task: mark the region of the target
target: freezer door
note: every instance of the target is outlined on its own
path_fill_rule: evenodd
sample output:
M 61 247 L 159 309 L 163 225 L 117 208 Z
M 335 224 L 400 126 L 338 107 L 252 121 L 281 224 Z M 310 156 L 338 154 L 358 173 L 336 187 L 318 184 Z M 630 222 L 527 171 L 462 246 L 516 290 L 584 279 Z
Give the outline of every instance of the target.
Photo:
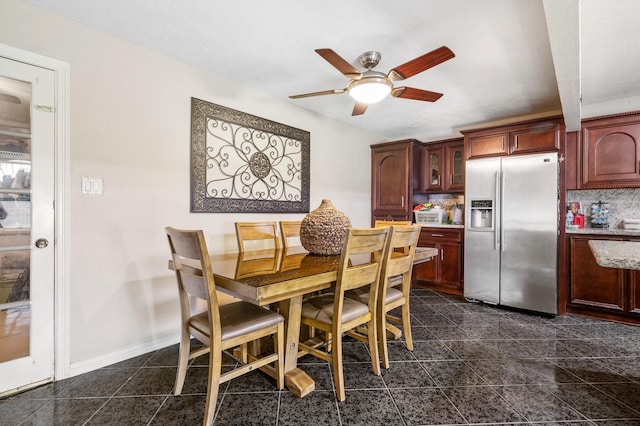
M 499 212 L 500 205 L 497 195 L 500 165 L 500 157 L 466 161 L 465 191 L 465 232 L 464 255 L 464 298 L 498 304 L 499 299 L 500 256 L 498 236 Z M 472 200 L 491 200 L 493 204 L 493 226 L 487 229 L 472 228 L 471 211 Z
M 502 163 L 502 180 L 501 184 L 502 202 L 502 246 L 500 304 L 525 309 L 546 313 L 557 314 L 557 240 L 558 218 L 558 162 L 557 153 L 504 157 Z

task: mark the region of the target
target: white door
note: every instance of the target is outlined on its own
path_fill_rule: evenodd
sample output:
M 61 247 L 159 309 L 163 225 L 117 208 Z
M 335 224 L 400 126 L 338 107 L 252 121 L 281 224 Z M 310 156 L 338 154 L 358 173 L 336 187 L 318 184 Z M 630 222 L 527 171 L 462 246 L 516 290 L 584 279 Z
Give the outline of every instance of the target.
M 54 221 L 55 111 L 55 75 L 53 71 L 0 57 L 0 294 L 0 394 L 29 387 L 35 384 L 53 380 L 54 372 Z

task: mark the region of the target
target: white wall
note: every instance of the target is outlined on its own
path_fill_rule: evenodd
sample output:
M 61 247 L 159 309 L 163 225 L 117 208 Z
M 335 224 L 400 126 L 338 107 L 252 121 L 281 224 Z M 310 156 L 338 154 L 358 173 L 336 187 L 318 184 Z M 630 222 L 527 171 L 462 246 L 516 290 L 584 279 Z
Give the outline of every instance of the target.
M 292 104 L 105 34 L 17 0 L 0 0 L 0 42 L 18 48 L 70 63 L 71 71 L 71 293 L 70 331 L 72 372 L 80 372 L 173 340 L 177 335 L 179 313 L 174 278 L 167 269 L 168 249 L 163 227 L 204 228 L 211 252 L 236 251 L 233 223 L 237 220 L 302 219 L 303 214 L 190 214 L 190 98 L 195 97 L 308 131 L 311 135 L 311 208 L 316 208 L 325 197 L 350 217 L 354 226 L 368 226 L 370 222 L 370 144 L 382 142 L 384 138 L 311 113 Z M 104 180 L 104 196 L 80 196 L 80 176 L 101 176 Z

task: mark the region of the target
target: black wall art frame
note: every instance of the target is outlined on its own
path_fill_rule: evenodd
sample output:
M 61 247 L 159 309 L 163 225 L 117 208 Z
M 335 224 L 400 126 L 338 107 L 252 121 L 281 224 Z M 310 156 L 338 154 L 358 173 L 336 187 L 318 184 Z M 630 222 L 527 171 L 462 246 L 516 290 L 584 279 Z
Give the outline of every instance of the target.
M 274 213 L 309 213 L 309 195 L 310 133 L 302 130 L 198 99 L 192 97 L 191 148 L 191 212 Z

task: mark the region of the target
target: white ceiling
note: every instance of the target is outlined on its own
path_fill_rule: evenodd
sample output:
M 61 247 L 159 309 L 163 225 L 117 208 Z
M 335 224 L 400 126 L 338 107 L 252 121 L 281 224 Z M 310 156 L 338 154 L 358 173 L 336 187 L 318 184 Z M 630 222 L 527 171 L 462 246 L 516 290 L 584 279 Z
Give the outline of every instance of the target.
M 640 14 L 639 0 L 351 0 L 300 1 L 296 0 L 109 0 L 26 0 L 35 5 L 185 62 L 233 79 L 296 105 L 393 139 L 414 138 L 427 141 L 457 136 L 459 130 L 489 123 L 563 112 L 569 128 L 579 125 L 579 118 L 640 109 L 640 32 L 636 29 Z M 382 59 L 376 70 L 383 72 L 443 45 L 448 46 L 457 57 L 394 85 L 414 87 L 444 93 L 443 97 L 434 103 L 389 97 L 369 107 L 364 115 L 352 117 L 353 101 L 347 93 L 292 100 L 290 95 L 345 87 L 349 80 L 313 51 L 317 48 L 331 48 L 358 68 L 357 57 L 367 50 L 381 51 Z

